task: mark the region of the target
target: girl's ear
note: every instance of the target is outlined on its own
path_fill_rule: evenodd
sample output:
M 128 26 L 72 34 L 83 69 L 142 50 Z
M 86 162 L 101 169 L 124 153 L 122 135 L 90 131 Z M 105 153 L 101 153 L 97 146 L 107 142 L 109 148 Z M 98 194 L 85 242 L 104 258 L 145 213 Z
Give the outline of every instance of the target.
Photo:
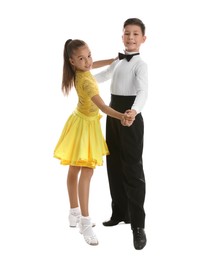
M 74 65 L 74 62 L 72 58 L 69 58 L 69 61 L 71 65 Z

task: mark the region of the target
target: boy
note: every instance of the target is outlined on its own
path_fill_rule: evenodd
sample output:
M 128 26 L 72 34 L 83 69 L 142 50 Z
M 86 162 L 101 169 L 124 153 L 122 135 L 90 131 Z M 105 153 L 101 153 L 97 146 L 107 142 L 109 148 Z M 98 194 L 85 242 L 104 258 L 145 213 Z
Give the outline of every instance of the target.
M 148 86 L 147 65 L 141 58 L 139 52 L 141 44 L 145 42 L 146 38 L 145 33 L 145 26 L 141 20 L 137 18 L 129 18 L 124 22 L 122 39 L 125 47 L 125 54 L 119 53 L 119 59 L 111 64 L 106 70 L 94 75 L 99 83 L 111 78 L 111 97 L 110 106 L 115 109 L 121 112 L 127 111 L 135 120 L 129 127 L 125 127 L 116 119 L 107 116 L 106 127 L 106 140 L 110 153 L 107 157 L 107 166 L 108 178 L 112 203 L 112 215 L 109 221 L 102 222 L 104 226 L 113 226 L 122 221 L 126 223 L 130 223 L 133 234 L 133 243 L 136 250 L 143 249 L 147 241 L 144 229 L 145 225 L 145 213 L 144 209 L 145 191 L 145 181 L 142 158 L 143 148 L 144 124 L 141 112 L 145 104 L 147 98 Z

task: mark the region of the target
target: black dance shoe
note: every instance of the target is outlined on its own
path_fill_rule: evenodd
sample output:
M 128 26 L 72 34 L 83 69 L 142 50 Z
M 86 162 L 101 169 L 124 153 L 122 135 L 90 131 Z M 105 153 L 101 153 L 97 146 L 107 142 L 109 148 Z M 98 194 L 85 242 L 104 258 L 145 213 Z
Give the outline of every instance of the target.
M 147 241 L 145 232 L 143 228 L 136 227 L 138 228 L 134 229 L 133 230 L 133 241 L 134 247 L 136 250 L 140 250 L 144 248 L 146 244 Z
M 106 226 L 115 226 L 119 224 L 119 223 L 123 221 L 125 224 L 129 224 L 131 222 L 128 220 L 115 220 L 111 219 L 108 221 L 103 222 L 103 225 Z

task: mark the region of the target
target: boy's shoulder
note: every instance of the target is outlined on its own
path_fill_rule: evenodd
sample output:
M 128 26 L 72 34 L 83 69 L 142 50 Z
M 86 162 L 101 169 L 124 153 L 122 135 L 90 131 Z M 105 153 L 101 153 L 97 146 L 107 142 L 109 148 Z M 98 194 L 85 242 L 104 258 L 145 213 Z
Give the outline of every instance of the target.
M 139 55 L 136 60 L 136 64 L 140 66 L 147 66 L 147 63 L 146 62 L 141 55 Z

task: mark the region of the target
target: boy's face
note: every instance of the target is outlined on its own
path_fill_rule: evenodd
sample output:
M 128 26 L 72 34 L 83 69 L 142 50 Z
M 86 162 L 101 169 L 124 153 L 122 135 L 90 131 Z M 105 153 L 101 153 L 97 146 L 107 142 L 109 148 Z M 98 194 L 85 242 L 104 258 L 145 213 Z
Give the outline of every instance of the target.
M 128 25 L 124 28 L 122 38 L 125 48 L 126 51 L 131 52 L 138 52 L 141 44 L 145 42 L 146 38 L 146 36 L 143 36 L 142 33 L 141 29 L 139 26 L 135 25 Z

